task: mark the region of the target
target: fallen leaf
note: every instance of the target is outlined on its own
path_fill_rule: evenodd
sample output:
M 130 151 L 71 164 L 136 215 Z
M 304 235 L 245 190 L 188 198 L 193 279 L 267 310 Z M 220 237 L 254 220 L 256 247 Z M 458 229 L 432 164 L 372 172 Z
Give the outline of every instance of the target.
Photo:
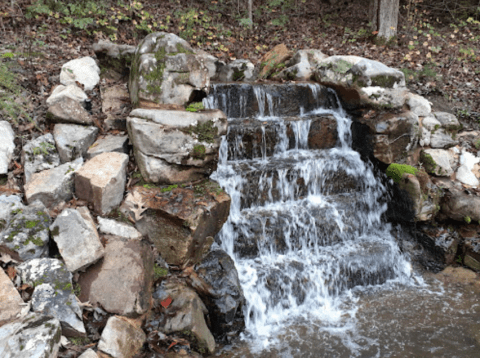
M 165 299 L 166 300 L 161 301 L 161 303 L 162 307 L 166 308 L 172 303 L 172 299 L 170 296 Z

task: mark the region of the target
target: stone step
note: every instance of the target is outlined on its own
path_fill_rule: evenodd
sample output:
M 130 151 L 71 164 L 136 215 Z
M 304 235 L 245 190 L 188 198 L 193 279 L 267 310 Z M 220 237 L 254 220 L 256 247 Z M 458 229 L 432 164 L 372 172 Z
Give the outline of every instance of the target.
M 240 209 L 272 203 L 290 201 L 305 197 L 309 194 L 322 194 L 326 195 L 355 192 L 361 189 L 357 176 L 349 174 L 351 164 L 340 157 L 336 160 L 332 160 L 332 156 L 327 151 L 298 151 L 289 153 L 285 156 L 272 156 L 269 161 L 257 160 L 230 162 L 234 171 L 229 173 L 225 176 L 241 175 L 243 180 L 236 182 L 236 190 L 240 192 Z
M 274 116 L 278 117 L 291 116 L 296 116 L 302 113 L 306 113 L 320 107 L 328 109 L 337 108 L 337 100 L 334 92 L 321 85 L 311 83 L 281 84 L 277 83 L 267 84 L 225 83 L 218 83 L 213 85 L 210 94 L 206 99 L 209 108 L 217 108 L 221 110 L 226 114 L 228 118 L 240 118 Z
M 228 160 L 237 160 L 269 157 L 277 153 L 296 148 L 309 149 L 325 149 L 335 147 L 338 139 L 337 124 L 333 115 L 325 114 L 321 115 L 316 115 L 300 117 L 287 117 L 280 119 L 264 121 L 253 118 L 230 120 L 227 137 L 228 145 Z

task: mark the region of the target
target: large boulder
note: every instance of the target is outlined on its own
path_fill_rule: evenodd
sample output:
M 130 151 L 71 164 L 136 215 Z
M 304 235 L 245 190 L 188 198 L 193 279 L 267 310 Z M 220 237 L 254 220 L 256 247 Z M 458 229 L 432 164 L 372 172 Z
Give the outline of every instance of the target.
M 103 71 L 102 75 L 116 80 L 120 79 L 127 74 L 128 76 L 129 69 L 136 50 L 136 46 L 126 45 L 121 45 L 115 44 L 109 41 L 101 40 L 93 45 L 93 49 L 99 62 L 101 70 Z
M 85 102 L 89 98 L 82 89 L 78 87 L 75 83 L 72 83 L 67 86 L 61 85 L 56 86 L 51 95 L 47 98 L 46 102 L 48 106 L 51 106 L 58 102 L 60 102 L 66 97 L 81 103 Z
M 131 67 L 129 82 L 130 98 L 134 107 L 142 107 L 143 103 L 170 104 L 184 105 L 193 100 L 196 95 L 196 91 L 207 91 L 210 81 L 208 68 L 205 64 L 203 56 L 196 56 L 189 43 L 174 34 L 162 32 L 157 32 L 148 35 L 138 46 Z
M 280 78 L 288 80 L 307 81 L 311 79 L 314 73 L 315 67 L 319 62 L 327 58 L 328 56 L 324 54 L 319 50 L 309 49 L 300 50 L 289 60 L 287 64 L 287 68 L 283 69 L 278 75 L 274 76 L 274 78 Z
M 9 122 L 5 121 L 0 121 L 0 138 L 3 138 L 0 142 L 0 175 L 8 173 L 8 167 L 12 158 L 15 147 L 14 141 L 15 135 L 11 126 Z
M 222 137 L 227 131 L 227 119 L 224 113 L 218 110 L 213 110 L 198 112 L 193 112 L 166 110 L 157 110 L 137 109 L 132 111 L 127 121 L 127 126 L 130 139 L 133 143 L 136 160 L 144 179 L 149 182 L 156 182 L 166 184 L 172 184 L 186 182 L 199 179 L 210 174 L 215 170 L 218 158 L 218 152 Z
M 228 217 L 230 206 L 230 198 L 216 183 L 208 181 L 189 188 L 180 188 L 175 186 L 163 189 L 153 188 L 135 187 L 120 208 L 122 212 L 136 221 L 136 227 L 144 235 L 148 235 L 162 257 L 168 264 L 183 267 L 194 265 L 201 260 L 213 242 L 213 237 L 217 234 Z M 143 214 L 139 215 L 137 207 L 142 207 Z
M 64 64 L 62 67 L 60 75 L 60 81 L 63 85 L 67 86 L 73 83 L 78 82 L 83 85 L 86 91 L 91 91 L 99 83 L 100 79 L 100 69 L 97 65 L 94 59 L 90 57 L 84 57 L 78 59 L 72 60 Z

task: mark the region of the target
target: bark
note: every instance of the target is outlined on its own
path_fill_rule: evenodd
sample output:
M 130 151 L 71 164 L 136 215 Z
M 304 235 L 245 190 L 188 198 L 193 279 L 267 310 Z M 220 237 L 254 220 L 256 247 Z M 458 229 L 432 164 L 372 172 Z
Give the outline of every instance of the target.
M 253 0 L 248 0 L 248 13 L 251 26 L 252 24 L 253 26 Z
M 373 30 L 378 32 L 377 36 L 384 39 L 388 41 L 390 39 L 397 34 L 397 30 L 399 7 L 399 0 L 371 0 L 369 12 L 370 22 L 371 20 Z

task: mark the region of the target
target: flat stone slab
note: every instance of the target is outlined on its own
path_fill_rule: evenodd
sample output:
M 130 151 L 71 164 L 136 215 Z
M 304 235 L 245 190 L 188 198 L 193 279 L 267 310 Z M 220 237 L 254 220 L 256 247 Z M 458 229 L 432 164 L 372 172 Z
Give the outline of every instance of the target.
M 140 349 L 146 340 L 146 335 L 139 326 L 134 324 L 133 320 L 124 317 L 114 316 L 108 319 L 107 324 L 104 329 L 98 345 L 98 349 L 114 358 L 132 358 Z
M 3 358 L 46 358 L 57 357 L 62 331 L 60 323 L 56 318 L 36 313 L 31 313 L 20 320 L 15 321 L 0 327 L 0 356 Z
M 85 126 L 70 124 L 56 124 L 54 128 L 53 134 L 61 161 L 63 163 L 72 161 L 79 157 L 85 157 L 86 154 L 89 147 L 94 143 L 98 133 L 98 128 L 93 126 L 85 127 Z
M 27 143 L 22 150 L 22 162 L 24 166 L 25 183 L 28 183 L 32 178 L 33 174 L 46 170 L 54 168 L 60 165 L 60 157 L 56 148 L 54 138 L 50 132 Z
M 5 121 L 0 121 L 0 138 L 3 138 L 0 142 L 0 174 L 6 174 L 8 171 L 8 167 L 11 160 L 12 159 L 15 146 L 14 142 L 15 134 L 9 122 Z
M 117 220 L 106 219 L 99 216 L 97 218 L 99 225 L 99 231 L 103 233 L 128 239 L 140 239 L 142 236 L 142 234 L 132 226 L 128 225 L 128 224 L 116 221 Z
M 62 334 L 68 336 L 78 336 L 86 333 L 82 318 L 82 311 L 73 292 L 72 281 L 72 275 L 61 261 L 57 259 L 45 258 L 41 259 L 34 259 L 23 263 L 17 267 L 23 282 L 29 284 L 35 288 L 32 298 L 32 311 L 47 314 L 58 319 L 62 326 Z
M 50 224 L 50 217 L 47 210 L 41 202 L 36 202 L 22 209 L 16 209 L 11 213 L 16 213 L 0 238 L 0 243 L 17 252 L 22 260 L 27 260 L 47 256 L 49 252 L 48 244 L 49 240 L 49 234 L 48 227 Z
M 90 214 L 86 207 L 82 207 L 77 209 L 65 209 L 56 219 L 50 227 L 53 239 L 56 243 L 60 253 L 69 271 L 73 272 L 84 269 L 88 266 L 98 261 L 104 254 L 104 249 Z
M 88 301 L 93 305 L 98 304 L 108 312 L 128 316 L 137 316 L 147 312 L 150 304 L 151 292 L 151 286 L 153 279 L 153 255 L 149 246 L 144 241 L 122 239 L 109 236 L 105 249 L 105 255 L 103 260 L 88 268 L 86 272 L 81 274 L 78 282 L 81 287 L 80 298 L 82 302 Z
M 5 273 L 2 268 L 0 270 L 0 327 L 4 324 L 17 318 L 21 315 L 23 309 L 28 305 L 24 303 L 19 293 L 11 280 Z
M 126 182 L 126 169 L 129 158 L 125 153 L 107 152 L 109 153 L 103 153 L 91 159 L 76 173 L 75 180 L 75 191 L 78 198 L 83 199 L 93 204 L 96 213 L 103 215 L 109 212 L 120 204 L 122 200 Z
M 104 137 L 98 138 L 96 142 L 88 148 L 86 155 L 86 159 L 90 159 L 100 154 L 110 152 L 115 152 L 128 154 L 128 136 L 126 135 L 114 136 L 116 135 L 107 135 Z
M 48 106 L 50 106 L 60 101 L 65 97 L 67 97 L 81 103 L 88 99 L 88 97 L 83 90 L 79 88 L 76 84 L 72 83 L 67 86 L 61 85 L 56 86 L 51 95 L 47 98 L 46 102 Z
M 58 123 L 69 123 L 78 124 L 93 125 L 93 119 L 83 106 L 77 101 L 68 97 L 62 97 L 56 102 L 48 108 L 47 115 L 47 119 L 53 122 Z
M 76 170 L 77 170 L 83 165 L 83 158 L 79 158 L 74 161 L 64 164 L 52 169 L 43 171 L 33 175 L 31 180 L 24 186 L 27 203 L 30 203 L 36 200 L 40 200 L 48 209 L 63 201 L 68 201 L 73 198 L 74 186 L 74 175 Z
M 64 85 L 68 85 L 77 81 L 83 85 L 86 91 L 91 91 L 99 83 L 100 79 L 100 69 L 97 65 L 94 59 L 90 57 L 85 57 L 73 60 L 72 60 L 64 64 L 62 67 L 60 75 L 60 82 Z

